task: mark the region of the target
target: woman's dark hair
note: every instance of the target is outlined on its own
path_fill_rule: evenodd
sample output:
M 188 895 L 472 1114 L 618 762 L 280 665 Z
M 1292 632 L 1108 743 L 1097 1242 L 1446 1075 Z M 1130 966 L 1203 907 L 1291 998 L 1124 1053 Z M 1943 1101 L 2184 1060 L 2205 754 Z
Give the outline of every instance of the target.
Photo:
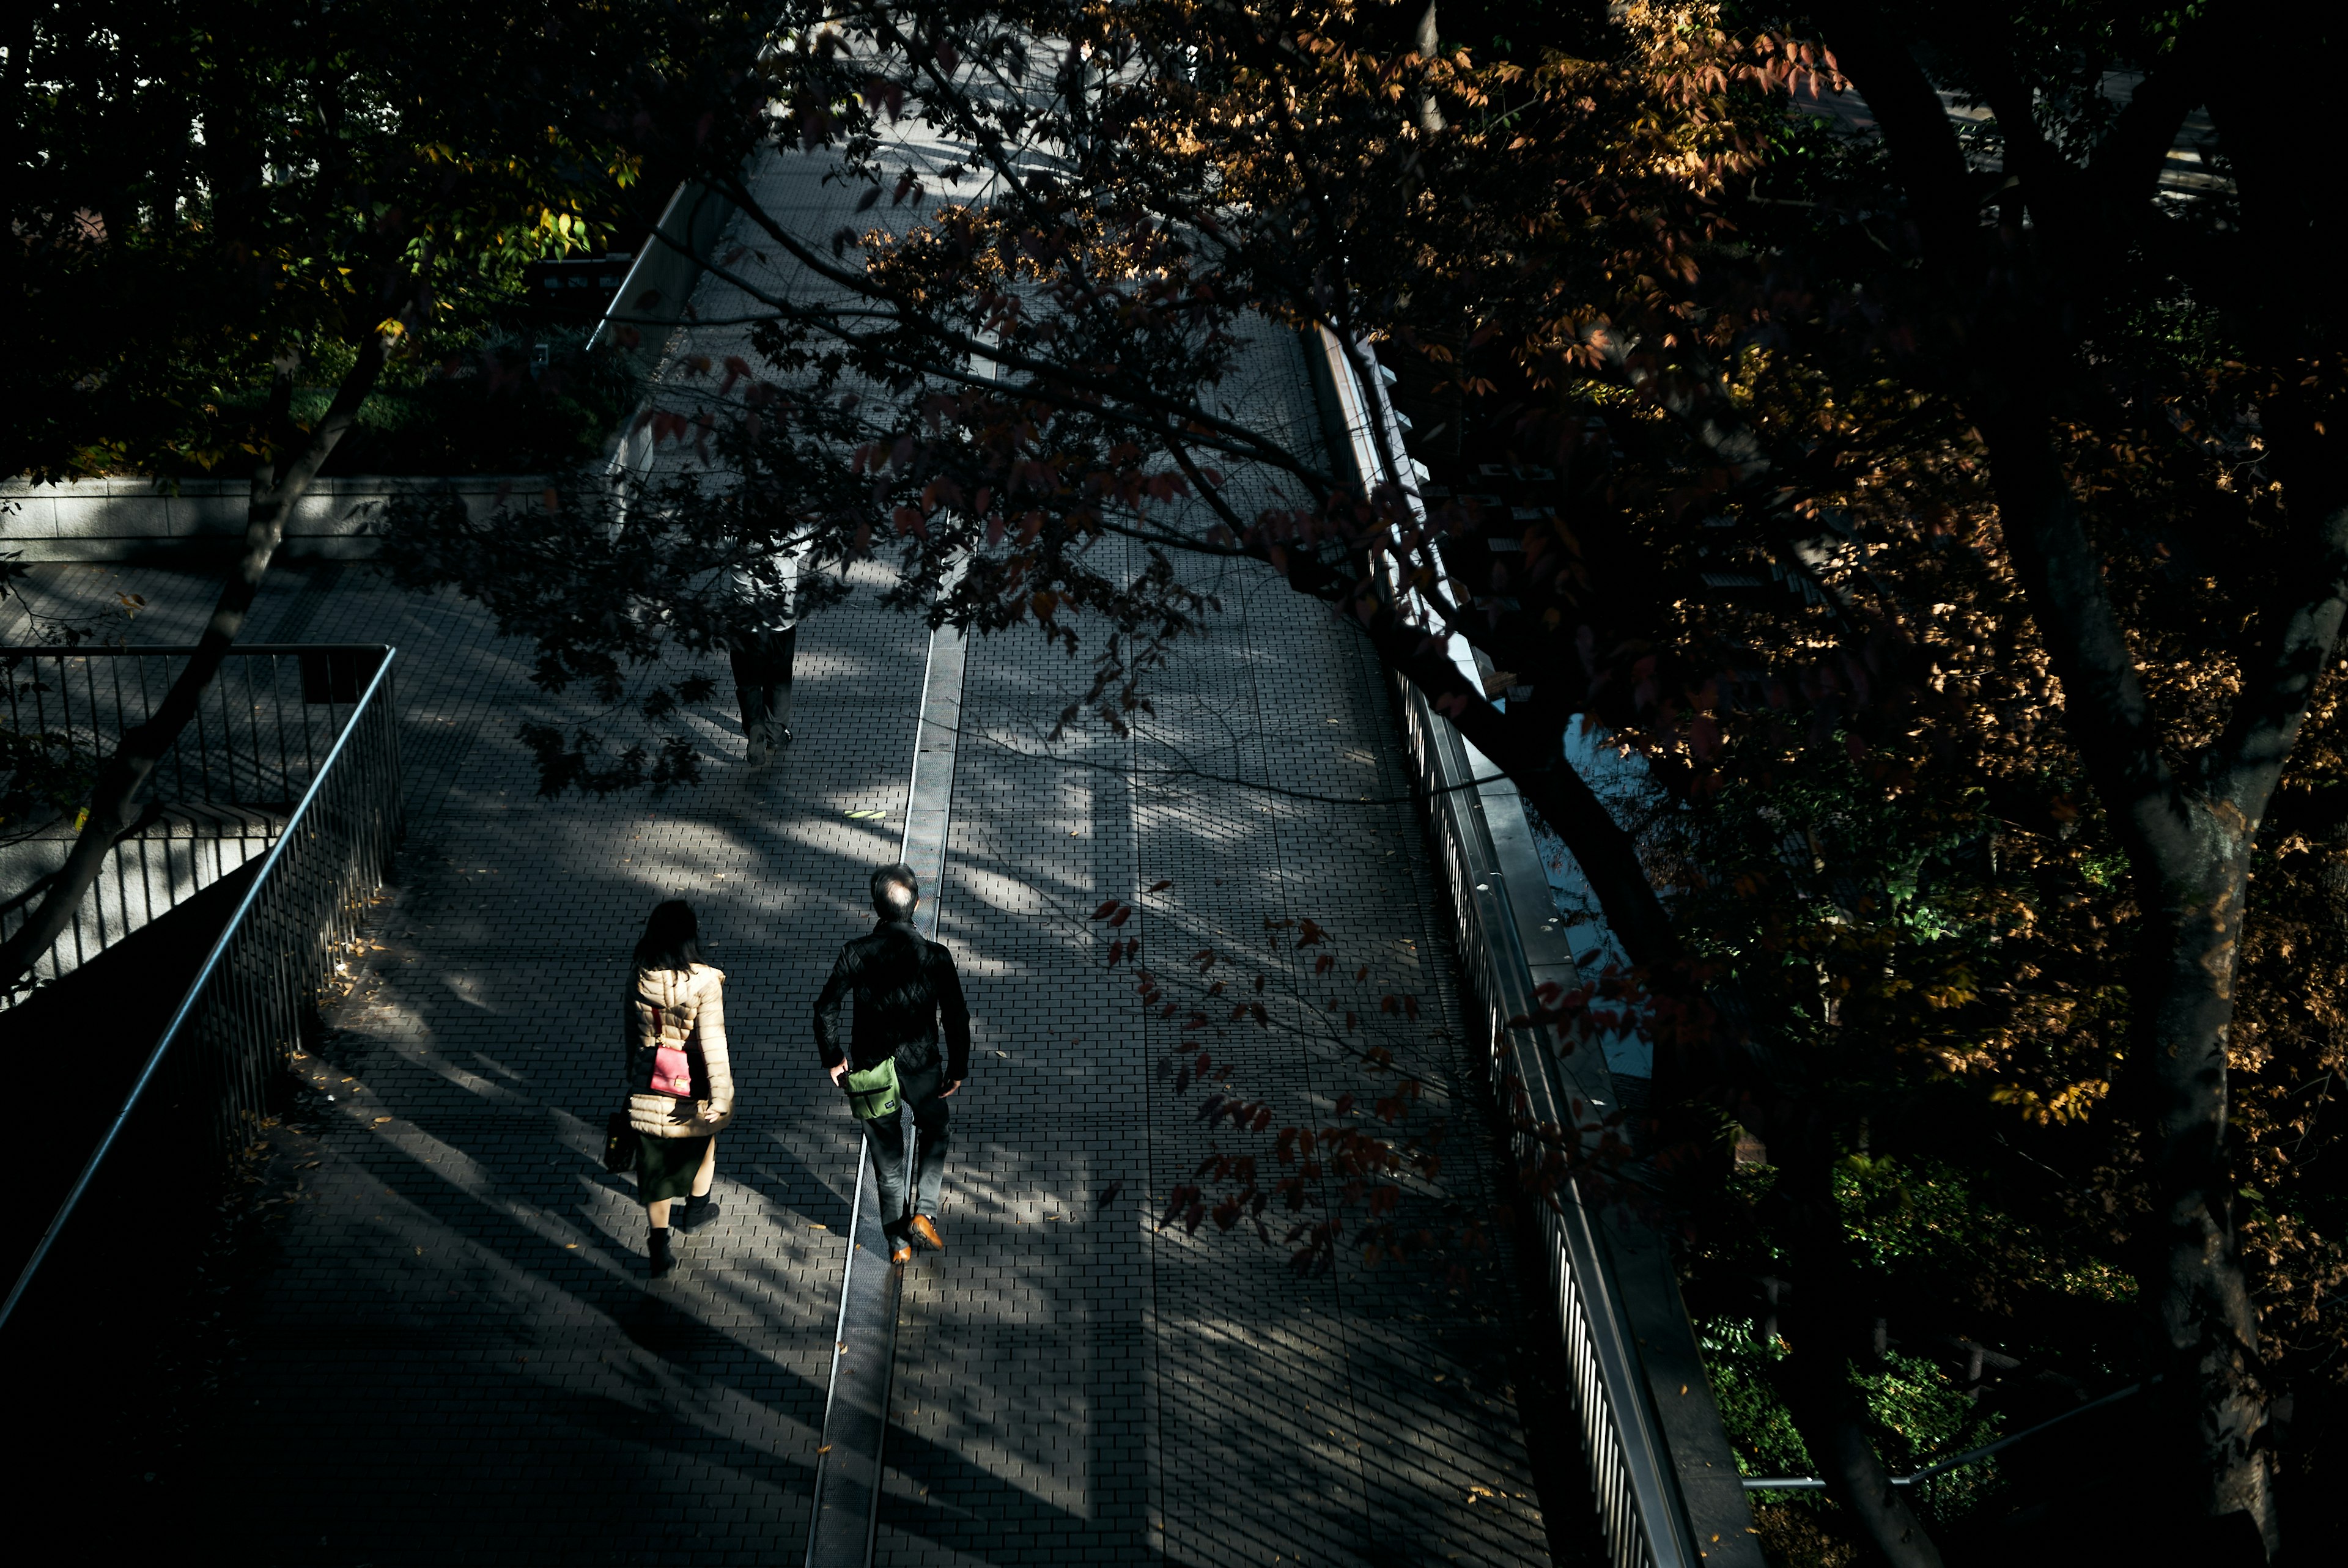
M 644 934 L 634 948 L 634 959 L 638 968 L 684 970 L 705 960 L 699 945 L 697 919 L 691 906 L 682 899 L 671 899 L 657 905 L 648 918 Z

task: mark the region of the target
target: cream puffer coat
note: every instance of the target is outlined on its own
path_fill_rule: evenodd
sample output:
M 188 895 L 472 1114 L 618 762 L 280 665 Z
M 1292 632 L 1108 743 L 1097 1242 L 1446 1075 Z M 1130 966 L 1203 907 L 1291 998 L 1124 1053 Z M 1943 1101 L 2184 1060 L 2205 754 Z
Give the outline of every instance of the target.
M 735 1093 L 725 1029 L 722 997 L 723 971 L 705 964 L 695 964 L 689 970 L 638 969 L 625 1007 L 630 1122 L 640 1135 L 662 1138 L 699 1137 L 720 1131 L 731 1118 Z M 695 1099 L 683 1100 L 647 1090 L 654 1070 L 655 1049 L 662 1044 L 683 1047 L 688 1054 Z

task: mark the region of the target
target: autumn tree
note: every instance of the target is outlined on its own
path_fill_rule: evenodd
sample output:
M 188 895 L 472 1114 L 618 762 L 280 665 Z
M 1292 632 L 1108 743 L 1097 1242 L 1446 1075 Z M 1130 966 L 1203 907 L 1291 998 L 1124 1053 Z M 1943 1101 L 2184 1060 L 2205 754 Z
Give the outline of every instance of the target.
M 1066 16 L 882 9 L 808 17 L 776 59 L 787 134 L 775 150 L 864 187 L 868 228 L 812 236 L 761 204 L 752 171 L 714 180 L 744 213 L 710 273 L 745 296 L 759 363 L 686 361 L 683 393 L 640 424 L 702 455 L 648 485 L 572 496 L 557 512 L 476 523 L 450 507 L 403 518 L 393 558 L 412 582 L 458 582 L 539 643 L 546 684 L 589 681 L 608 701 L 667 647 L 714 647 L 747 607 L 721 585 L 788 550 L 835 567 L 880 553 L 899 568 L 892 602 L 986 632 L 1025 622 L 1095 663 L 1088 691 L 1069 708 L 1120 727 L 1138 712 L 1160 651 L 1213 610 L 1173 563 L 1182 554 L 1258 560 L 1341 610 L 1516 777 L 1592 876 L 1610 923 L 1655 986 L 1692 990 L 1673 1093 L 1749 1088 L 1742 1048 L 1708 1024 L 1710 979 L 1677 929 L 1633 839 L 1560 753 L 1566 723 L 1592 708 L 1621 725 L 1657 706 L 1640 649 L 1663 636 L 1690 562 L 1659 572 L 1644 540 L 1586 522 L 1530 538 L 1524 583 L 1457 579 L 1441 552 L 1467 509 L 1425 511 L 1386 477 L 1410 473 L 1390 426 L 1366 487 L 1345 451 L 1274 438 L 1220 405 L 1244 351 L 1267 333 L 1324 333 L 1359 386 L 1379 384 L 1373 339 L 1424 349 L 1479 402 L 1592 334 L 1601 351 L 1566 367 L 1687 429 L 1697 395 L 1595 328 L 1625 320 L 1659 337 L 1704 331 L 1685 292 L 1697 247 L 1717 233 L 1719 179 L 1757 167 L 1766 143 L 1705 80 L 1736 63 L 1725 39 L 1643 13 L 1616 61 L 1549 54 L 1532 66 L 1421 55 L 1385 7 L 1328 6 L 1310 15 L 1179 5 Z M 1841 1373 L 1821 1347 L 1818 1452 L 1859 1464 L 1848 1491 L 1883 1482 Z M 1530 700 L 1495 703 L 1451 663 L 1443 640 L 1455 631 L 1536 679 Z M 625 783 L 586 732 L 541 751 L 549 786 Z M 1570 478 L 1608 516 L 1604 476 L 1583 461 Z M 1867 646 L 1867 626 L 1827 625 L 1824 651 Z M 1814 533 L 1779 505 L 1766 510 L 1772 540 Z M 644 700 L 655 719 L 687 694 L 658 684 Z M 1442 113 L 1397 121 L 1397 107 L 1434 94 Z M 1556 375 L 1529 386 L 1537 426 Z M 1140 551 L 1142 569 L 1126 571 L 1109 539 Z M 904 135 L 900 115 L 957 150 Z
M 2143 917 L 2128 968 L 2131 1042 L 2122 1089 L 2147 1139 L 2150 1214 L 2141 1262 L 2183 1481 L 2208 1518 L 2249 1517 L 2271 1553 L 2279 1547 L 2258 1324 L 2236 1244 L 2228 1080 L 2239 961 L 2261 831 L 2336 645 L 2348 584 L 2348 528 L 2329 426 L 2337 393 L 2338 307 L 2320 292 L 2273 289 L 2271 276 L 2316 268 L 2339 220 L 2281 170 L 2312 103 L 2249 62 L 2282 58 L 2285 35 L 2240 17 L 2093 9 L 1985 27 L 1978 12 L 1821 6 L 1806 16 L 1880 128 L 1882 165 L 1869 194 L 1900 199 L 1890 226 L 1855 216 L 1777 253 L 1762 320 L 1829 374 L 1887 374 L 1971 421 L 1996 500 L 1998 529 L 2063 695 L 2064 727 L 2127 855 Z M 2198 149 L 2231 176 L 2231 190 L 2195 202 L 2163 200 L 2160 178 L 2193 113 L 2206 107 L 2212 125 Z M 2148 517 L 2117 505 L 2147 467 L 2182 482 L 2171 505 Z M 2163 544 L 2194 562 L 2140 585 L 2141 551 Z M 1970 138 L 1946 109 L 1943 95 L 1986 112 Z M 2167 663 L 2157 654 L 2181 633 L 2193 658 Z M 1888 241 L 1883 261 L 1856 256 L 1861 241 Z
M 412 517 L 401 551 L 414 580 L 459 582 L 541 643 L 545 679 L 603 683 L 675 643 L 712 645 L 745 607 L 712 588 L 722 569 L 805 550 L 822 568 L 882 556 L 898 568 L 897 603 L 984 632 L 1030 621 L 1093 667 L 1069 717 L 1131 723 L 1162 650 L 1213 611 L 1174 563 L 1185 555 L 1257 560 L 1336 609 L 1510 776 L 1571 850 L 1632 968 L 1614 999 L 1648 1008 L 1668 1143 L 1727 1114 L 1769 1145 L 1812 1279 L 1792 1404 L 1834 1492 L 1892 1561 L 1937 1561 L 1922 1522 L 1891 1486 L 1846 1372 L 1867 1325 L 1834 1302 L 1851 1268 L 1833 1173 L 1886 1109 L 1943 1103 L 2099 1130 L 2138 1150 L 2142 1218 L 2129 1226 L 2173 1503 L 2278 1548 L 2269 1386 L 2236 1230 L 2229 1049 L 2260 855 L 2317 880 L 2292 917 L 2319 925 L 2334 853 L 2317 790 L 2286 779 L 2336 647 L 2347 525 L 2333 493 L 2334 302 L 2271 277 L 2312 277 L 2337 219 L 2284 164 L 2321 97 L 2265 83 L 2281 23 L 2095 7 L 1990 15 L 1942 6 L 1525 11 L 1509 53 L 1455 46 L 1414 6 L 1156 3 L 1107 6 L 923 5 L 788 8 L 769 76 L 777 159 L 810 159 L 863 191 L 860 226 L 807 235 L 730 167 L 707 177 L 746 216 L 710 272 L 747 299 L 756 347 L 645 421 L 708 457 L 635 492 L 579 494 L 552 522 Z M 1467 500 L 1418 494 L 1398 426 L 1374 423 L 1372 466 L 1231 416 L 1228 396 L 1252 346 L 1286 331 L 1323 335 L 1364 390 L 1400 364 L 1462 436 L 1554 475 L 1550 514 L 1469 572 L 1454 547 L 1495 526 Z M 1568 727 L 1587 721 L 1639 753 L 1667 819 L 1645 838 L 1569 760 Z M 2216 179 L 2188 201 L 2163 193 L 2171 151 L 2204 107 Z M 1455 635 L 1519 678 L 1505 700 L 1452 662 Z M 1764 601 L 1715 605 L 1720 575 L 1785 585 Z M 2305 799 L 2309 827 L 2262 849 L 2270 811 Z M 1739 866 L 1757 895 L 1699 895 Z

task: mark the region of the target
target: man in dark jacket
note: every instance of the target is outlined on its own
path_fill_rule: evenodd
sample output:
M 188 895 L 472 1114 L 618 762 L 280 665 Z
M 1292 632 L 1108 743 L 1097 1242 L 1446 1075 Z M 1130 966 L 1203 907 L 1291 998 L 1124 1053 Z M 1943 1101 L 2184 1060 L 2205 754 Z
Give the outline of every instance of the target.
M 953 958 L 943 946 L 925 938 L 912 923 L 920 895 L 914 872 L 901 863 L 873 872 L 870 889 L 878 920 L 872 933 L 845 943 L 813 1011 L 819 1056 L 836 1085 L 851 1071 L 866 1071 L 894 1056 L 901 1100 L 918 1128 L 919 1148 L 912 1215 L 906 1218 L 905 1134 L 899 1116 L 885 1116 L 863 1123 L 871 1143 L 892 1263 L 910 1260 L 909 1235 L 937 1250 L 944 1245 L 934 1221 L 949 1145 L 949 1114 L 944 1101 L 957 1091 L 969 1068 L 970 1019 Z M 852 993 L 855 1001 L 852 1040 L 844 1054 L 839 1039 L 840 1003 Z M 945 1050 L 941 1060 L 941 1024 Z

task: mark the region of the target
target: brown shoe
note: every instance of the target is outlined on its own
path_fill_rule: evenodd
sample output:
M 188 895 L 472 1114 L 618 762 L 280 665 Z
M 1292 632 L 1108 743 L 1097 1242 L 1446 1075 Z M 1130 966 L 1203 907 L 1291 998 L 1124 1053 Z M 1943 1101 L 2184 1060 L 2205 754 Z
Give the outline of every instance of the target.
M 891 1264 L 901 1266 L 910 1263 L 912 1256 L 912 1248 L 907 1244 L 900 1240 L 892 1248 L 890 1256 Z
M 944 1245 L 932 1219 L 924 1215 L 915 1215 L 910 1222 L 910 1228 L 930 1249 L 944 1251 Z

